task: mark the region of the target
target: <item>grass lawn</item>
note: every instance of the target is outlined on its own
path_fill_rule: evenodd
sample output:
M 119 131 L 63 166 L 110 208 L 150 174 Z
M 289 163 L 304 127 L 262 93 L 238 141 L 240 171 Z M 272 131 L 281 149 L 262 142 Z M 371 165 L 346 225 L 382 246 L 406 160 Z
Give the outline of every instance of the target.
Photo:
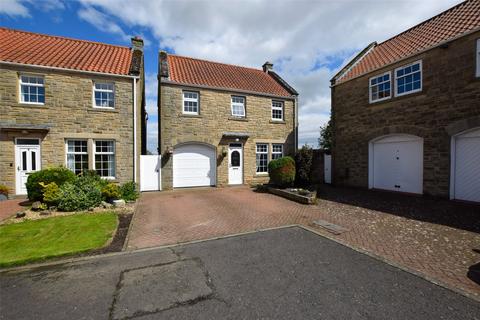
M 50 218 L 5 225 L 0 226 L 0 267 L 12 266 L 59 256 L 78 253 L 101 247 L 113 236 L 117 226 L 118 220 L 116 214 L 112 213 L 104 213 L 100 214 L 78 214 L 67 216 Z

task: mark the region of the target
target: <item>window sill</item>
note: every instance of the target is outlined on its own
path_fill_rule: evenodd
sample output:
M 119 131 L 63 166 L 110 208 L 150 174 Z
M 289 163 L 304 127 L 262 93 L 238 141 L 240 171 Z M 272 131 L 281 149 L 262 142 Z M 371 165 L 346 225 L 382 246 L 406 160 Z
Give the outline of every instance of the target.
M 179 115 L 180 117 L 193 118 L 202 118 L 202 115 L 196 114 L 183 114 L 183 113 Z
M 119 110 L 115 109 L 103 108 L 99 108 L 95 107 L 93 108 L 88 108 L 87 111 L 90 112 L 98 112 L 115 113 L 119 113 Z
M 269 123 L 274 124 L 286 124 L 286 121 L 284 120 L 270 120 Z
M 238 117 L 232 116 L 228 118 L 228 120 L 237 121 L 241 121 L 248 122 L 249 120 L 245 117 Z
M 14 107 L 20 107 L 31 108 L 46 109 L 50 108 L 50 107 L 44 104 L 34 104 L 22 103 L 18 103 L 11 106 Z
M 268 172 L 264 172 L 266 173 L 257 173 L 256 172 L 255 177 L 267 177 L 269 176 Z

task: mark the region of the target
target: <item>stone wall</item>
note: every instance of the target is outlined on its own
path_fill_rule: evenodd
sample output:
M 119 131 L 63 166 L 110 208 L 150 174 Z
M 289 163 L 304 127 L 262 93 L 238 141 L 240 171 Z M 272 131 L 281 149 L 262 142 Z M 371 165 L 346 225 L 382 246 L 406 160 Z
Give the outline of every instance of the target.
M 368 187 L 368 146 L 370 140 L 380 136 L 395 133 L 403 133 L 416 135 L 424 138 L 424 194 L 447 197 L 449 193 L 450 165 L 450 146 L 451 136 L 447 129 L 458 123 L 475 123 L 474 119 L 480 116 L 480 79 L 475 77 L 475 51 L 476 41 L 480 36 L 480 31 L 451 42 L 447 46 L 435 48 L 403 61 L 333 87 L 332 92 L 332 116 L 334 128 L 333 177 L 334 184 Z M 423 91 L 371 104 L 369 102 L 369 78 L 387 71 L 392 71 L 396 68 L 421 59 L 423 66 Z
M 36 137 L 41 139 L 41 166 L 66 165 L 66 154 L 65 139 L 74 138 L 89 140 L 92 146 L 94 139 L 108 139 L 115 140 L 116 154 L 116 181 L 123 182 L 133 179 L 133 82 L 131 78 L 109 77 L 91 74 L 22 67 L 14 67 L 0 66 L 0 124 L 50 125 L 49 132 L 30 130 L 24 131 L 0 130 L 0 184 L 4 184 L 15 191 L 15 137 Z M 45 105 L 31 105 L 19 103 L 19 74 L 36 74 L 44 76 L 45 86 Z M 93 80 L 115 82 L 115 110 L 93 108 Z M 137 104 L 139 117 L 140 111 L 142 84 L 139 80 L 137 86 L 139 95 Z M 140 124 L 142 119 L 137 119 L 138 127 L 138 156 L 141 149 Z M 90 169 L 93 169 L 93 153 L 89 153 Z
M 256 174 L 256 143 L 268 143 L 271 154 L 271 143 L 284 143 L 284 155 L 293 155 L 295 148 L 294 125 L 294 100 L 273 98 L 256 95 L 248 95 L 208 89 L 195 89 L 161 83 L 160 136 L 161 153 L 163 157 L 162 172 L 162 189 L 172 189 L 172 157 L 165 157 L 167 148 L 174 149 L 177 144 L 188 142 L 197 142 L 206 143 L 216 148 L 217 158 L 217 186 L 228 185 L 228 156 L 222 157 L 222 150 L 228 150 L 229 143 L 236 142 L 234 137 L 230 138 L 223 137 L 224 132 L 248 133 L 249 138 L 240 138 L 239 142 L 243 143 L 244 167 L 244 184 L 264 183 L 269 181 L 268 174 Z M 183 101 L 183 90 L 200 92 L 200 111 L 198 116 L 186 115 L 182 113 Z M 246 118 L 235 118 L 231 116 L 231 95 L 242 96 L 246 98 Z M 272 99 L 284 101 L 284 121 L 280 122 L 271 121 L 271 107 Z

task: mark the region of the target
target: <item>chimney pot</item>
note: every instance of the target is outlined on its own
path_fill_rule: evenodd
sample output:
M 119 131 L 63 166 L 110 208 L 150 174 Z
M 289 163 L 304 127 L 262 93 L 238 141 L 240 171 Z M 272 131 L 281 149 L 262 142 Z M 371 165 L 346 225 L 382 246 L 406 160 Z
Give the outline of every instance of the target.
M 131 38 L 131 43 L 133 50 L 138 50 L 143 51 L 144 43 L 143 39 L 141 37 L 137 36 Z
M 270 62 L 268 61 L 264 63 L 262 67 L 264 72 L 268 72 L 267 73 L 272 70 L 273 70 L 273 64 Z

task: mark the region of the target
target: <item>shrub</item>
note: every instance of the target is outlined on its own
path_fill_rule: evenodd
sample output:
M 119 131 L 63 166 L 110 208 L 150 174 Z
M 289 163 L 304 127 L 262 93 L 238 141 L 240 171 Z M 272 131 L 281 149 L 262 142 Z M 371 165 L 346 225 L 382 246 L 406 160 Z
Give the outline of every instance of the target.
M 305 145 L 300 149 L 298 150 L 295 156 L 295 162 L 297 171 L 296 180 L 296 185 L 305 187 L 311 185 L 312 158 L 313 160 L 313 149 Z
M 61 198 L 58 204 L 58 209 L 64 211 L 73 211 L 86 210 L 98 206 L 102 202 L 103 198 L 101 190 L 99 186 L 88 179 L 79 179 L 73 183 L 69 182 L 66 183 L 60 187 L 61 193 Z
M 108 200 L 119 199 L 121 196 L 120 189 L 117 184 L 112 183 L 108 183 L 102 190 L 102 195 Z
M 76 180 L 76 177 L 74 173 L 68 169 L 64 167 L 50 167 L 30 174 L 27 180 L 26 187 L 29 200 L 34 201 L 43 201 L 43 187 L 38 183 L 43 182 L 44 184 L 48 184 L 54 182 L 60 187 L 67 182 L 72 182 Z
M 79 176 L 75 184 L 79 186 L 94 186 L 100 190 L 104 188 L 109 184 L 108 180 L 106 180 L 100 177 L 95 171 L 91 170 L 87 171 L 85 171 L 81 174 Z
M 60 189 L 56 183 L 54 182 L 47 184 L 40 182 L 40 184 L 43 188 L 43 201 L 49 206 L 57 206 L 62 196 L 62 191 L 61 193 Z
M 132 181 L 128 182 L 127 182 L 122 185 L 121 184 L 120 190 L 121 198 L 125 200 L 126 201 L 134 201 L 139 197 L 139 193 L 137 187 L 137 185 Z
M 291 186 L 295 180 L 295 176 L 296 172 L 295 167 L 295 162 L 292 157 L 285 157 L 270 161 L 268 168 L 269 174 L 271 179 L 274 184 L 280 187 L 284 187 Z
M 8 196 L 9 192 L 9 188 L 7 186 L 3 185 L 0 184 L 0 194 L 2 194 L 6 196 Z

